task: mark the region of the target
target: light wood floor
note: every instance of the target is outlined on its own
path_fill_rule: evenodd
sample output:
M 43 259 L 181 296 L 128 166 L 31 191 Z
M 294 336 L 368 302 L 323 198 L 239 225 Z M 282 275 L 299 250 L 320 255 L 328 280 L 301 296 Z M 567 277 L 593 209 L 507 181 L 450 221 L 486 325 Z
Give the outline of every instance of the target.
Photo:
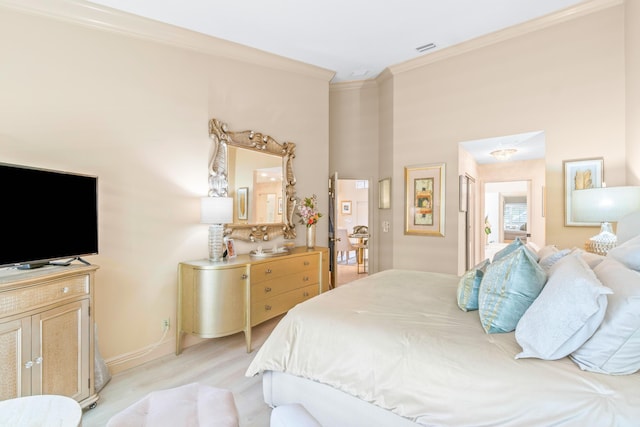
M 251 354 L 246 353 L 244 334 L 240 333 L 228 337 L 212 339 L 185 349 L 180 356 L 168 355 L 135 368 L 114 375 L 101 391 L 97 407 L 84 412 L 82 422 L 83 427 L 103 427 L 112 416 L 145 396 L 152 391 L 165 389 L 195 382 L 229 390 L 233 393 L 240 418 L 240 427 L 268 427 L 271 409 L 263 402 L 261 376 L 248 378 L 243 375 L 258 349 L 282 317 L 280 316 L 253 328 L 252 333 L 253 350 Z
M 82 423 L 83 427 L 103 427 L 113 415 L 139 400 L 151 392 L 196 382 L 232 391 L 240 418 L 240 427 L 268 427 L 271 409 L 263 402 L 261 376 L 248 378 L 243 375 L 258 349 L 282 317 L 281 316 L 252 328 L 252 353 L 246 353 L 244 334 L 240 333 L 228 337 L 212 339 L 185 349 L 180 356 L 168 355 L 135 368 L 114 375 L 99 394 L 100 398 L 96 408 L 84 411 Z M 356 264 L 339 264 L 337 286 L 365 277 L 369 274 L 358 274 Z

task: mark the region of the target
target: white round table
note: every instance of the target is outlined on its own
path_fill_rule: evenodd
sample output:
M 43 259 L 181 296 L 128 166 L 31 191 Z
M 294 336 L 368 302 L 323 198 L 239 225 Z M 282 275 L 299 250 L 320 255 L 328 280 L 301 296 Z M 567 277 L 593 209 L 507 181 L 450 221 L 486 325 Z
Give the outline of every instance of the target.
M 0 426 L 33 427 L 76 427 L 81 426 L 82 410 L 78 402 L 71 398 L 57 395 L 36 395 L 0 401 Z

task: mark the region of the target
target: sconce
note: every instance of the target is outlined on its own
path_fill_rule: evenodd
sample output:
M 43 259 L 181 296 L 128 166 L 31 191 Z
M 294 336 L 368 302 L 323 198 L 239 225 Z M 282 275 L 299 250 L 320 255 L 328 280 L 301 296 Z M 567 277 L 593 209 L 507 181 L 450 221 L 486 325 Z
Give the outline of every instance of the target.
M 233 198 L 227 197 L 203 197 L 201 200 L 201 223 L 210 224 L 209 229 L 209 238 L 208 242 L 209 252 L 209 260 L 216 262 L 221 261 L 224 251 L 224 224 L 233 222 Z

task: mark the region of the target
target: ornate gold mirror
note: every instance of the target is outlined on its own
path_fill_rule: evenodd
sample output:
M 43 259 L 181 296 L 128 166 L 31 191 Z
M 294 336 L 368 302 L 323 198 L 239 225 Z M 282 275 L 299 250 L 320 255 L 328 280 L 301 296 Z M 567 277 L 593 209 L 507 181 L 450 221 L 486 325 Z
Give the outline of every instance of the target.
M 211 119 L 209 123 L 209 133 L 213 143 L 209 163 L 209 197 L 232 197 L 234 201 L 233 223 L 226 226 L 225 235 L 232 238 L 253 242 L 270 240 L 281 235 L 286 239 L 292 239 L 296 236 L 293 216 L 296 202 L 294 186 L 296 182 L 293 171 L 293 159 L 295 155 L 295 144 L 290 142 L 279 143 L 269 136 L 251 130 L 236 132 L 229 131 L 226 124 L 216 119 Z

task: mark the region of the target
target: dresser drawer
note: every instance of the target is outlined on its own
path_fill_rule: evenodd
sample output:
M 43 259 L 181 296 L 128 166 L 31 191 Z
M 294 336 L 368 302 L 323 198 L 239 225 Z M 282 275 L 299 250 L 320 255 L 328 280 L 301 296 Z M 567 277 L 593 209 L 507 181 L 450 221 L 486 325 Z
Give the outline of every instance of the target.
M 255 264 L 251 265 L 251 283 L 253 284 L 281 277 L 295 273 L 310 270 L 317 271 L 319 266 L 319 256 L 316 254 L 308 254 L 310 255 L 288 257 L 277 260 Z
M 260 301 L 252 301 L 251 308 L 251 325 L 253 326 L 274 317 L 286 312 L 299 303 L 318 295 L 319 293 L 318 284 L 316 284 L 297 289 Z
M 73 277 L 66 278 L 35 286 L 31 286 L 0 293 L 0 317 L 9 316 L 70 299 L 79 296 L 89 295 L 90 291 L 88 275 L 81 275 Z
M 265 300 L 289 291 L 316 284 L 319 282 L 319 274 L 317 270 L 311 271 L 304 271 L 292 274 L 282 277 L 251 284 L 251 296 L 252 302 Z

